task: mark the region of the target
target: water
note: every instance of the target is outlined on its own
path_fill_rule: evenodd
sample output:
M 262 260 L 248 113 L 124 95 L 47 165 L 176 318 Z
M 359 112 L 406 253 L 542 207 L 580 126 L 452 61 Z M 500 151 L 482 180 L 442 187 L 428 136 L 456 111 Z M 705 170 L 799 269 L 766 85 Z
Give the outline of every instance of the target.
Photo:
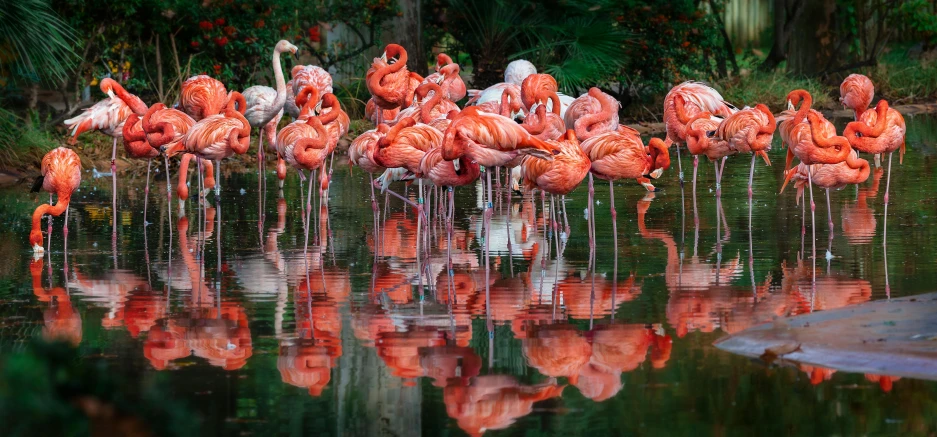
M 539 197 L 496 202 L 492 223 L 490 275 L 484 274 L 481 191 L 474 187 L 457 188 L 452 286 L 447 285 L 445 226 L 436 219 L 430 223 L 431 256 L 417 267 L 416 213 L 392 197 L 379 239 L 375 238 L 366 174 L 337 164 L 327 209 L 314 214 L 312 238 L 324 236 L 304 260 L 299 181 L 291 172 L 280 199 L 273 174 L 262 200 L 253 174 L 224 176 L 221 203 L 200 216 L 192 196 L 180 218 L 175 198 L 167 207 L 164 174 L 156 173 L 144 229 L 142 175 L 120 174 L 117 239 L 113 246 L 110 178 L 92 179 L 89 168 L 72 206 L 67 258 L 62 245 L 61 218 L 55 219 L 51 254 L 33 264 L 28 243 L 29 213 L 47 195 L 27 194 L 24 186 L 2 192 L 0 241 L 0 350 L 4 355 L 23 350 L 33 335 L 75 343 L 82 361 L 99 364 L 129 382 L 122 389 L 135 394 L 157 387 L 167 395 L 158 404 L 195 421 L 203 434 L 445 435 L 772 434 L 928 434 L 937 431 L 937 382 L 838 372 L 797 364 L 771 367 L 717 350 L 711 343 L 723 336 L 778 317 L 933 291 L 937 275 L 934 259 L 937 118 L 908 118 L 908 151 L 904 165 L 893 164 L 886 259 L 882 244 L 884 178 L 832 193 L 835 235 L 829 246 L 824 194 L 817 189 L 817 291 L 812 291 L 809 210 L 806 242 L 801 236 L 801 207 L 795 206 L 794 189 L 778 195 L 785 152 L 776 145 L 770 167 L 756 164 L 752 231 L 748 227 L 747 179 L 750 160 L 745 156 L 729 158 L 721 203 L 715 202 L 713 164 L 701 160 L 694 213 L 690 162 L 684 155 L 685 189 L 676 182 L 676 164 L 657 184 L 661 191 L 650 195 L 633 180 L 616 184 L 618 243 L 616 263 L 606 182 L 596 181 L 597 242 L 594 273 L 590 273 L 586 183 L 565 199 L 571 233 L 558 241 L 545 239 Z

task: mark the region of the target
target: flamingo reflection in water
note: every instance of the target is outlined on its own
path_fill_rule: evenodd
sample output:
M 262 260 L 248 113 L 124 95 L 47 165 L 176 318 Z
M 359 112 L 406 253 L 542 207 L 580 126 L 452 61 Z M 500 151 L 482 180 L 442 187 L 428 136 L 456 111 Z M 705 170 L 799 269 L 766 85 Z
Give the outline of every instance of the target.
M 876 168 L 873 172 L 871 185 L 867 187 L 862 187 L 857 189 L 856 203 L 844 206 L 842 212 L 842 227 L 843 233 L 850 245 L 854 245 L 867 244 L 871 242 L 876 233 L 876 227 L 877 223 L 874 210 L 868 206 L 868 199 L 876 199 L 881 179 L 884 174 L 884 168 Z
M 42 286 L 42 277 L 43 257 L 31 262 L 29 268 L 32 279 L 32 289 L 39 302 L 49 304 L 43 311 L 43 320 L 42 337 L 48 341 L 63 341 L 75 346 L 79 345 L 83 336 L 81 315 L 73 306 L 66 288 L 62 287 L 51 287 L 47 288 Z
M 565 386 L 558 385 L 555 380 L 551 378 L 544 382 L 533 386 L 522 385 L 513 377 L 505 375 L 487 375 L 474 378 L 468 386 L 454 385 L 444 388 L 443 397 L 448 415 L 456 420 L 460 428 L 468 434 L 474 436 L 482 436 L 485 431 L 505 429 L 512 425 L 516 420 L 530 414 L 533 410 L 534 403 L 561 396 Z
M 294 301 L 297 324 L 297 337 L 280 340 L 279 356 L 277 366 L 284 382 L 297 387 L 307 388 L 311 396 L 319 396 L 331 380 L 331 369 L 336 367 L 342 354 L 341 334 L 342 322 L 337 301 L 326 292 L 317 275 L 313 274 L 309 283 L 304 283 L 294 291 Z
M 171 362 L 193 355 L 205 359 L 212 365 L 228 370 L 235 370 L 244 366 L 252 353 L 253 349 L 247 313 L 237 302 L 221 300 L 220 290 L 214 290 L 205 283 L 204 268 L 189 249 L 188 219 L 184 216 L 179 219 L 177 227 L 180 251 L 188 274 L 191 293 L 183 312 L 158 321 L 150 330 L 148 337 L 144 344 L 144 355 L 157 370 L 168 369 Z M 213 216 L 213 208 L 207 208 L 206 217 Z M 197 245 L 202 236 L 196 235 L 194 239 Z
M 78 266 L 73 266 L 72 271 L 72 277 L 68 285 L 71 290 L 85 297 L 85 300 L 99 306 L 105 307 L 108 311 L 102 319 L 101 323 L 104 328 L 113 329 L 124 325 L 124 307 L 132 291 L 148 290 L 148 285 L 144 279 L 127 270 L 115 269 L 98 278 L 91 278 L 80 272 Z

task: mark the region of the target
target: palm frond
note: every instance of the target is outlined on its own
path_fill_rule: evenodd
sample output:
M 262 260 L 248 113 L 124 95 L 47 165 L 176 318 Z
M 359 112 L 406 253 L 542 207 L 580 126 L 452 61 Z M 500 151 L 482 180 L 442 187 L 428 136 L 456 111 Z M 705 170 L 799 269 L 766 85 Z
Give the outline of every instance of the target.
M 47 0 L 0 0 L 0 60 L 13 67 L 9 69 L 15 79 L 58 81 L 64 79 L 78 56 L 72 49 L 79 42 L 73 29 L 52 11 Z M 6 66 L 0 65 L 6 71 Z

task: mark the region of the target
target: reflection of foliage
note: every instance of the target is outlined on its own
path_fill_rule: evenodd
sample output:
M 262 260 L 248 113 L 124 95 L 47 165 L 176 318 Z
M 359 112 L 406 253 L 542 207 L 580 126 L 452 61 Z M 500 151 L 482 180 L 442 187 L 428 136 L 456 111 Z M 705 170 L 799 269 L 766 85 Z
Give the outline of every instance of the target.
M 57 81 L 65 78 L 75 55 L 72 49 L 77 40 L 73 30 L 49 8 L 48 0 L 0 0 L 0 75 L 9 76 L 12 69 L 14 79 L 26 77 L 31 80 L 42 79 L 50 81 Z
M 133 393 L 125 389 L 127 382 L 115 376 L 105 364 L 82 361 L 77 351 L 62 343 L 46 343 L 36 340 L 23 352 L 7 356 L 0 367 L 0 417 L 4 423 L 5 435 L 77 435 L 85 433 L 90 427 L 97 430 L 110 429 L 112 434 L 135 435 L 192 435 L 196 430 L 195 421 L 187 409 L 173 399 L 161 385 L 154 383 L 144 384 L 140 393 Z

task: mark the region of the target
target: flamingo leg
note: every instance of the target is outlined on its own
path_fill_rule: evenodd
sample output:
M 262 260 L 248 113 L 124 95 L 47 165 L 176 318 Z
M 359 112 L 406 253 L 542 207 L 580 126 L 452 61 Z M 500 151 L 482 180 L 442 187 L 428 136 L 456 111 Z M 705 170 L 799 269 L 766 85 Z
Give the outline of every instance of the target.
M 308 250 L 309 232 L 311 212 L 311 202 L 314 176 L 313 177 L 311 169 L 309 172 L 311 178 L 307 192 L 306 204 L 304 222 L 304 257 L 307 275 L 308 273 Z
M 612 308 L 615 308 L 615 301 L 617 290 L 617 274 L 618 252 L 617 227 L 617 213 L 614 202 L 615 198 L 614 191 L 614 185 L 613 180 L 609 179 L 610 201 L 610 211 L 612 220 L 613 230 L 614 261 L 613 274 L 612 301 Z M 612 313 L 612 318 L 614 318 L 614 310 Z
M 816 240 L 815 217 L 815 205 L 812 188 L 812 166 L 808 166 L 808 186 L 810 194 L 811 211 L 812 227 L 812 245 L 813 263 L 812 280 L 812 284 L 815 284 L 816 280 Z
M 113 141 L 112 157 L 111 161 L 112 183 L 112 214 L 113 218 L 112 231 L 112 245 L 116 245 L 118 220 L 117 207 L 117 185 L 116 162 L 116 154 L 117 138 L 115 137 Z
M 588 210 L 589 242 L 590 254 L 590 268 L 593 261 L 593 256 L 595 249 L 595 242 L 594 227 L 592 226 L 594 218 L 593 214 L 594 204 L 594 181 L 592 173 L 589 171 L 588 178 L 588 193 L 589 197 Z
M 830 196 L 830 190 L 828 187 L 826 190 L 826 197 L 828 209 L 828 223 L 830 234 L 830 238 L 834 237 L 833 236 L 834 224 L 832 217 L 832 212 Z
M 49 213 L 47 223 L 47 242 L 46 253 L 51 254 L 52 227 L 53 218 Z M 51 192 L 49 195 L 49 204 L 52 205 L 53 203 L 53 198 Z M 50 269 L 51 267 L 51 260 L 50 262 Z
M 884 204 L 883 229 L 883 238 L 887 238 L 887 221 L 889 201 L 890 185 L 890 176 L 891 172 L 892 156 L 894 152 L 890 152 L 889 157 L 888 166 L 886 180 L 886 190 L 884 196 Z
M 145 192 L 144 205 L 144 228 L 148 225 L 147 219 L 148 199 L 150 179 L 152 159 L 148 159 L 147 172 L 146 183 L 144 191 Z
M 682 169 L 682 163 L 681 156 L 680 147 L 679 143 L 674 143 L 676 149 L 678 168 L 679 181 L 682 187 L 684 183 L 684 173 Z
M 565 201 L 565 195 L 564 195 L 562 196 L 561 197 L 561 202 L 564 224 L 564 230 L 568 238 L 569 235 L 571 230 L 569 225 Z
M 424 200 L 423 195 L 422 178 L 418 178 L 418 194 L 417 217 L 416 250 L 416 259 L 418 275 L 418 289 L 420 296 L 420 303 L 423 304 L 425 296 L 424 297 L 423 282 L 423 271 L 421 263 L 421 241 L 423 238 L 422 228 L 423 216 L 423 206 Z
M 806 230 L 805 224 L 806 210 L 805 211 L 806 203 L 806 193 L 802 191 L 801 195 L 802 217 L 802 228 L 801 237 L 802 235 L 801 244 L 801 257 L 804 252 L 804 242 Z
M 70 205 L 66 207 L 65 213 L 65 217 L 63 225 L 63 250 L 65 254 L 66 264 L 67 262 L 67 247 L 68 227 L 69 213 L 70 209 Z
M 220 160 L 215 161 L 215 182 L 214 191 L 216 203 L 220 198 L 220 186 L 221 182 L 220 169 Z

